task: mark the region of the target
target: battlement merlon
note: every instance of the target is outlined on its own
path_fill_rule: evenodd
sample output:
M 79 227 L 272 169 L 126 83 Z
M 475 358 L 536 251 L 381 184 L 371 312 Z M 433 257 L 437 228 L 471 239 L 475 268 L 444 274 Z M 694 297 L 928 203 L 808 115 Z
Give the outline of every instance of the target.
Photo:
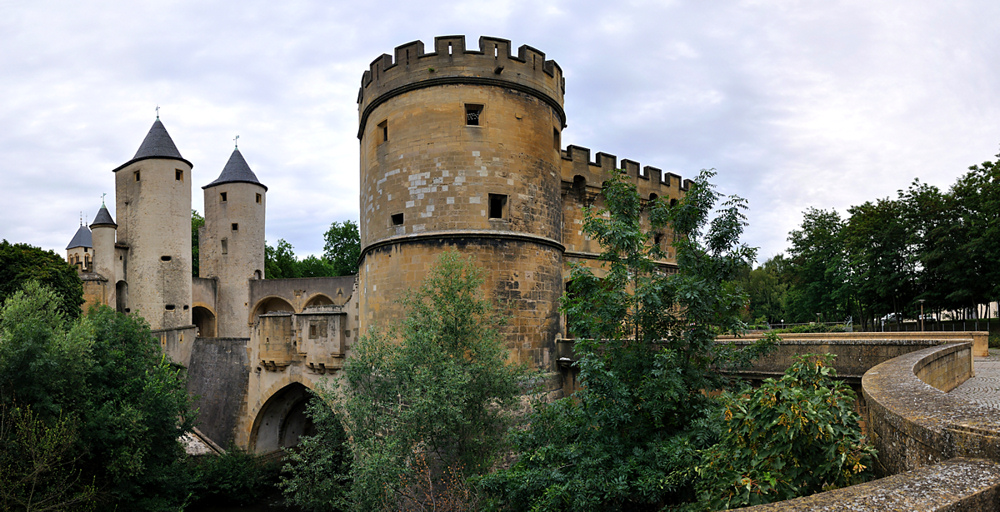
M 358 98 L 359 110 L 359 140 L 363 133 L 370 113 L 381 103 L 395 96 L 417 89 L 439 85 L 460 84 L 505 87 L 535 96 L 549 104 L 561 119 L 562 127 L 566 127 L 566 117 L 563 108 L 565 82 L 561 68 L 555 61 L 545 59 L 545 53 L 527 45 L 519 46 L 516 57 L 511 54 L 510 40 L 484 36 L 479 38 L 479 50 L 466 50 L 465 35 L 435 37 L 433 52 L 425 53 L 423 42 L 418 40 L 396 47 L 393 56 L 384 54 L 374 60 L 362 77 Z
M 571 145 L 561 152 L 562 158 L 561 177 L 564 182 L 572 184 L 580 178 L 584 179 L 587 186 L 599 188 L 608 178 L 608 171 L 619 168 L 624 169 L 641 194 L 647 197 L 651 192 L 659 197 L 667 197 L 676 198 L 678 193 L 689 190 L 691 181 L 673 173 L 663 173 L 661 169 L 649 166 L 640 167 L 640 163 L 623 158 L 619 167 L 616 156 L 601 152 L 596 153 L 596 159 L 591 161 L 589 148 Z M 668 194 L 672 188 L 676 191 L 673 195 Z

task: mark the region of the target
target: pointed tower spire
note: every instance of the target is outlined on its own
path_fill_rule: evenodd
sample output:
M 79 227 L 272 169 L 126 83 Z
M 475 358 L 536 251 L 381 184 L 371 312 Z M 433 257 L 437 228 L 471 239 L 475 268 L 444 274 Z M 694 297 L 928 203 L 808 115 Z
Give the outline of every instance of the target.
M 260 182 L 247 163 L 238 148 L 233 151 L 230 158 L 224 167 L 219 177 L 215 180 L 202 188 L 205 189 L 214 186 L 226 183 L 241 182 L 256 184 L 267 190 L 267 187 Z
M 154 158 L 167 159 L 173 159 L 182 161 L 193 167 L 191 163 L 182 157 L 180 153 L 157 114 L 157 118 L 142 142 L 134 157 L 114 170 L 117 171 L 134 162 L 141 160 Z

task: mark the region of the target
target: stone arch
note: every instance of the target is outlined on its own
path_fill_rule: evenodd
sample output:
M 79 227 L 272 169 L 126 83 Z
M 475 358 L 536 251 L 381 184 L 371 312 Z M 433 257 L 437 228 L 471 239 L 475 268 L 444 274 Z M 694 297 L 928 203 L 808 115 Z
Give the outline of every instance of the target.
M 195 304 L 192 308 L 192 323 L 197 326 L 199 332 L 198 336 L 204 338 L 217 337 L 217 314 L 208 307 L 202 304 Z
M 248 323 L 253 324 L 255 318 L 260 315 L 268 313 L 281 312 L 294 313 L 295 309 L 289 301 L 279 296 L 267 296 L 258 301 L 251 310 Z
M 304 305 L 303 309 L 308 308 L 312 306 L 322 306 L 333 305 L 335 304 L 330 297 L 323 293 L 317 293 L 308 299 Z
M 305 413 L 307 404 L 312 397 L 310 384 L 306 382 L 301 382 L 296 379 L 273 392 L 255 414 L 250 432 L 249 451 L 262 454 L 270 453 L 297 445 L 300 437 L 304 435 L 314 435 L 315 429 L 312 422 Z

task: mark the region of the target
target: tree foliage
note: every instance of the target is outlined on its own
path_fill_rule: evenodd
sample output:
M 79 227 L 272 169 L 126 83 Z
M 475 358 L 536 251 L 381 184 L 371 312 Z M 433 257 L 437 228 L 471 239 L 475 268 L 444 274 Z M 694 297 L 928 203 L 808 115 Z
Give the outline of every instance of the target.
M 357 267 L 360 256 L 360 235 L 358 225 L 349 219 L 342 223 L 334 221 L 324 236 L 325 243 L 323 258 L 333 266 L 336 276 L 357 274 Z
M 301 437 L 295 449 L 287 452 L 280 485 L 288 503 L 309 512 L 320 512 L 349 509 L 350 503 L 347 498 L 351 486 L 350 473 L 351 461 L 346 435 L 340 420 L 335 413 L 336 389 L 325 388 L 308 402 L 306 413 L 316 427 L 316 435 Z
M 836 211 L 810 208 L 805 212 L 801 226 L 790 233 L 787 272 L 778 273 L 780 283 L 787 288 L 782 292 L 788 322 L 845 320 L 850 315 L 866 329 L 881 329 L 884 318 L 916 318 L 922 300 L 928 313 L 935 310 L 967 312 L 963 317 L 979 317 L 977 305 L 1000 300 L 1000 218 L 993 214 L 1000 205 L 1000 154 L 997 161 L 988 161 L 970 167 L 946 193 L 917 179 L 893 198 L 881 198 L 848 208 L 848 217 L 842 219 Z M 770 303 L 760 303 L 752 299 L 748 316 L 755 319 L 762 316 L 774 323 Z M 744 283 L 754 274 L 744 275 Z
M 200 248 L 199 229 L 205 225 L 205 219 L 197 211 L 192 209 L 191 216 L 191 236 L 192 258 L 192 272 L 194 277 L 199 277 L 200 259 Z
M 515 510 L 657 510 L 666 505 L 691 500 L 697 450 L 711 446 L 717 432 L 712 419 L 716 406 L 701 390 L 716 389 L 723 383 L 715 368 L 728 367 L 765 350 L 770 341 L 760 343 L 748 353 L 738 354 L 713 342 L 718 334 L 741 331 L 739 316 L 747 297 L 731 280 L 751 261 L 754 251 L 738 241 L 745 224 L 745 202 L 737 197 L 722 198 L 709 182 L 714 173 L 703 170 L 680 202 L 671 207 L 661 200 L 643 201 L 622 170 L 605 182 L 602 192 L 607 208 L 587 208 L 583 231 L 602 244 L 605 275 L 600 279 L 587 267 L 577 266 L 572 269 L 572 285 L 563 305 L 574 331 L 592 337 L 575 341 L 581 391 L 551 404 L 538 404 L 529 419 L 530 427 L 515 438 L 520 459 L 511 468 L 484 478 L 483 484 L 503 507 Z M 665 231 L 673 233 L 679 270 L 673 274 L 655 262 L 664 256 L 654 237 Z M 643 217 L 648 217 L 650 229 L 643 229 Z M 722 207 L 710 218 L 717 204 Z
M 344 367 L 343 406 L 338 416 L 349 437 L 353 462 L 349 472 L 352 482 L 349 497 L 354 507 L 361 510 L 417 506 L 423 498 L 438 496 L 451 485 L 449 475 L 465 478 L 486 472 L 503 452 L 512 410 L 518 404 L 526 369 L 510 362 L 499 329 L 503 320 L 480 289 L 483 282 L 482 272 L 470 260 L 452 251 L 443 254 L 420 286 L 403 300 L 408 313 L 402 324 L 383 332 L 369 332 L 354 348 L 354 354 Z M 416 478 L 421 459 L 427 468 L 426 478 Z M 335 397 L 321 394 L 329 402 Z
M 766 379 L 760 387 L 724 394 L 725 418 L 721 441 L 708 450 L 697 471 L 701 478 L 698 483 L 701 500 L 713 510 L 725 509 L 774 502 L 859 483 L 870 478 L 875 451 L 862 436 L 858 416 L 853 409 L 854 393 L 843 381 L 836 379 L 836 372 L 831 365 L 834 355 L 801 355 L 779 380 Z
M 17 291 L 28 281 L 36 281 L 52 289 L 58 297 L 58 309 L 69 319 L 80 317 L 83 301 L 83 286 L 75 268 L 53 251 L 46 251 L 28 244 L 13 244 L 3 239 L 0 243 L 0 304 Z
M 73 462 L 60 469 L 80 477 L 70 493 L 85 493 L 88 485 L 97 490 L 96 501 L 105 508 L 122 507 L 132 510 L 162 510 L 174 508 L 183 500 L 187 484 L 178 437 L 192 426 L 183 374 L 167 361 L 143 320 L 119 314 L 106 307 L 93 308 L 86 316 L 69 322 L 60 309 L 62 302 L 55 292 L 32 281 L 6 300 L 0 313 L 0 405 L 10 410 L 32 411 L 34 425 L 58 434 L 57 438 L 72 439 L 72 449 L 59 452 L 65 445 L 50 442 L 55 459 Z M 16 438 L 0 440 L 5 445 L 18 442 Z M 63 428 L 67 418 L 73 429 Z M 30 427 L 17 432 L 32 432 Z

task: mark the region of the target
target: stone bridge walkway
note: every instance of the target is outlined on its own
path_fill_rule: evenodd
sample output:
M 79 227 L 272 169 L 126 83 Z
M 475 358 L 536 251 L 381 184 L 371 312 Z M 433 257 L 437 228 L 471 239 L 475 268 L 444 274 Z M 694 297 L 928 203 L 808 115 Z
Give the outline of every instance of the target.
M 1000 409 L 1000 349 L 990 348 L 988 357 L 980 357 L 974 358 L 974 368 L 976 376 L 968 380 L 954 389 L 951 393 L 981 404 L 987 406 Z

